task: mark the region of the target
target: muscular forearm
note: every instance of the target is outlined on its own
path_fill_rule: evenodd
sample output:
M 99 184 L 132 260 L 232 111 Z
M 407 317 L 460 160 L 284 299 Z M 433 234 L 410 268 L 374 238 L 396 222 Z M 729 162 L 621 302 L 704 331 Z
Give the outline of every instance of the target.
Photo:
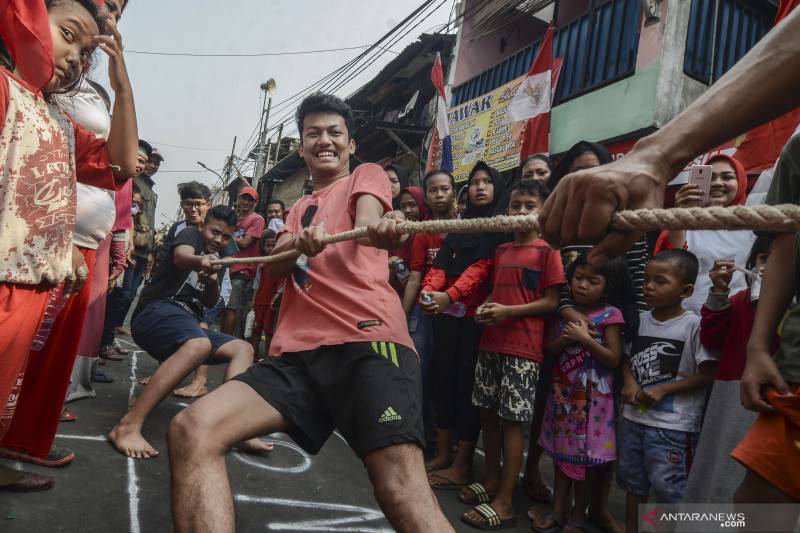
M 683 112 L 657 132 L 641 140 L 637 148 L 651 147 L 659 152 L 669 167 L 668 175 L 659 176 L 665 185 L 694 157 L 800 105 L 800 38 L 800 10 L 795 10 L 770 32 L 704 94 Z
M 795 235 L 791 233 L 785 233 L 778 236 L 775 240 L 766 267 L 752 332 L 748 344 L 748 352 L 769 353 L 772 340 L 777 330 L 778 325 L 790 303 L 795 292 L 794 263 L 793 257 Z
M 115 166 L 114 173 L 117 177 L 127 178 L 134 175 L 136 171 L 138 147 L 138 129 L 132 90 L 129 88 L 115 93 L 113 112 L 110 131 L 107 141 L 107 147 L 111 163 Z

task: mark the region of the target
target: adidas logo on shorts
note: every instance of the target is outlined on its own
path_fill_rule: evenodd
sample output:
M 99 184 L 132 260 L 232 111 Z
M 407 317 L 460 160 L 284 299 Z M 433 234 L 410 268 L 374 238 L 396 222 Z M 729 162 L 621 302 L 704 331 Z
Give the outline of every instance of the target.
M 402 420 L 402 418 L 392 407 L 388 407 L 378 419 L 378 423 L 383 423 Z

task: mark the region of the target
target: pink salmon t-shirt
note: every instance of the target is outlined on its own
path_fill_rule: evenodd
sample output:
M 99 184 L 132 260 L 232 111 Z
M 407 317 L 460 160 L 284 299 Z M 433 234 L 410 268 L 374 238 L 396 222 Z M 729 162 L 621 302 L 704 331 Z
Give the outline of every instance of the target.
M 353 342 L 379 341 L 395 343 L 413 349 L 401 303 L 396 293 L 389 284 L 388 251 L 361 245 L 352 240 L 328 245 L 321 253 L 312 258 L 300 257 L 287 279 L 276 330 L 270 348 L 271 355 L 311 350 L 324 346 L 330 346 Z M 331 234 L 351 230 L 354 226 L 357 199 L 364 194 L 370 194 L 380 201 L 386 212 L 391 210 L 391 194 L 388 179 L 384 170 L 377 164 L 364 164 L 357 167 L 351 175 L 298 200 L 289 213 L 284 230 L 295 235 L 303 229 L 303 216 L 316 210 L 309 225 L 314 226 L 324 223 L 326 233 Z

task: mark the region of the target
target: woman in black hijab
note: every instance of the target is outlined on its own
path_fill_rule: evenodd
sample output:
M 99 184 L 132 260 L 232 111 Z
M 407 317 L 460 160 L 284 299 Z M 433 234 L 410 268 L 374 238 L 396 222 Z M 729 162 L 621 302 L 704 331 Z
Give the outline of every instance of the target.
M 384 169 L 388 176 L 391 188 L 393 208 L 398 210 L 398 201 L 401 190 L 405 189 L 410 186 L 407 170 L 395 163 L 389 163 Z
M 474 321 L 475 309 L 485 301 L 490 288 L 488 281 L 492 267 L 495 247 L 501 242 L 494 234 L 451 234 L 446 237 L 428 274 L 423 282 L 421 305 L 426 312 L 435 315 L 432 381 L 436 395 L 437 456 L 428 464 L 431 485 L 435 488 L 451 488 L 466 484 L 471 469 L 474 449 L 480 430 L 479 412 L 471 403 L 475 367 L 482 328 Z M 494 216 L 505 212 L 508 201 L 507 183 L 497 170 L 480 160 L 469 174 L 467 206 L 461 218 L 468 219 Z M 451 444 L 454 439 L 459 443 L 456 456 L 450 467 Z

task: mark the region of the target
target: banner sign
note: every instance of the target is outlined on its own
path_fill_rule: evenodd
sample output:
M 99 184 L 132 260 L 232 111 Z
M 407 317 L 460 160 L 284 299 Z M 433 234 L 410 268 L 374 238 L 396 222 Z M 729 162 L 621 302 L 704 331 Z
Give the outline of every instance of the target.
M 508 106 L 512 101 L 518 87 L 527 76 L 523 75 L 488 93 L 448 109 L 448 120 L 452 142 L 453 174 L 457 182 L 465 181 L 478 160 L 482 160 L 500 172 L 516 168 L 519 164 L 519 155 L 521 148 L 521 141 L 520 137 L 526 121 L 507 123 L 505 117 Z

